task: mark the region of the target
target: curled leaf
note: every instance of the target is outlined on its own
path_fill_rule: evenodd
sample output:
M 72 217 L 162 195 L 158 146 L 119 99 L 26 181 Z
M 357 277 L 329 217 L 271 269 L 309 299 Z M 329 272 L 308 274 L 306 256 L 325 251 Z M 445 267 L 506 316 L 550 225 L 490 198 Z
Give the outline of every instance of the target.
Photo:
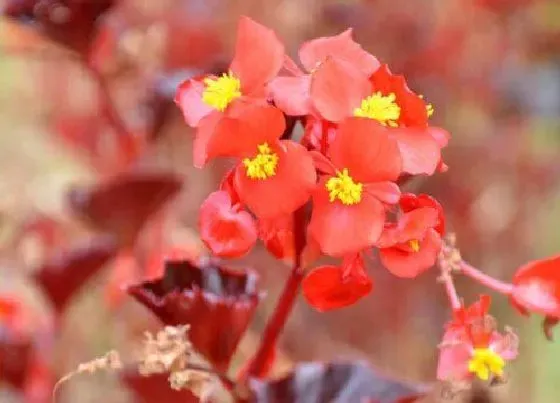
M 252 380 L 249 385 L 253 393 L 253 401 L 261 403 L 316 403 L 323 402 L 340 403 L 363 402 L 373 401 L 377 403 L 393 403 L 402 399 L 409 399 L 422 396 L 426 388 L 420 385 L 414 385 L 385 377 L 377 373 L 365 363 L 359 362 L 304 363 L 297 365 L 293 372 L 281 379 L 269 381 Z
M 261 297 L 256 288 L 257 274 L 250 270 L 236 271 L 209 262 L 196 266 L 187 261 L 171 261 L 166 263 L 164 276 L 151 281 L 143 282 L 128 288 L 128 293 L 149 309 L 166 325 L 190 324 L 190 339 L 195 348 L 209 360 L 219 370 L 226 370 L 235 349 L 253 316 L 256 307 Z
M 51 301 L 56 310 L 60 313 L 65 307 L 67 302 L 84 283 L 107 263 L 111 259 L 116 255 L 118 246 L 113 237 L 103 236 L 99 236 L 101 237 L 85 240 L 67 249 L 60 250 L 56 253 L 35 272 L 34 277 L 38 284 L 40 284 L 44 291 Z
M 73 188 L 69 194 L 69 204 L 73 211 L 98 229 L 115 234 L 123 244 L 129 245 L 133 243 L 146 221 L 163 206 L 162 205 L 178 193 L 182 185 L 181 180 L 175 174 L 156 172 L 127 172 L 113 177 L 92 187 Z

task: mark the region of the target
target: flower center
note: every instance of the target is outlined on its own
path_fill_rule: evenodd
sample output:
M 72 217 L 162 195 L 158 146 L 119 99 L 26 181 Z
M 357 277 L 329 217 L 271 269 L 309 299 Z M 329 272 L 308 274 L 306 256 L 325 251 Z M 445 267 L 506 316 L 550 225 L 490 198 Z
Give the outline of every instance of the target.
M 225 73 L 220 77 L 214 79 L 212 78 L 204 78 L 205 89 L 202 95 L 203 102 L 216 109 L 223 112 L 233 100 L 241 96 L 240 86 L 241 86 L 240 80 L 234 76 L 230 71 L 229 73 Z
M 396 102 L 396 97 L 394 93 L 391 93 L 386 96 L 382 95 L 381 92 L 377 92 L 362 100 L 360 107 L 354 110 L 354 116 L 373 119 L 379 121 L 383 126 L 397 127 L 398 123 L 397 122 L 400 116 L 401 109 Z
M 420 245 L 419 240 L 415 239 L 411 240 L 408 243 L 413 252 L 419 252 L 420 250 Z
M 473 373 L 482 380 L 488 380 L 491 373 L 492 374 L 498 376 L 502 376 L 505 363 L 502 357 L 495 352 L 488 348 L 475 348 L 472 356 L 468 364 L 468 368 L 469 372 Z
M 243 163 L 246 168 L 246 173 L 248 177 L 252 179 L 262 180 L 275 176 L 279 158 L 277 154 L 272 152 L 268 144 L 264 143 L 257 146 L 258 153 L 253 159 L 247 158 L 243 159 Z
M 329 193 L 330 202 L 333 202 L 337 199 L 346 205 L 352 205 L 361 202 L 363 184 L 359 183 L 355 183 L 350 175 L 349 177 L 348 169 L 344 168 L 342 172 L 338 171 L 336 176 L 329 179 L 325 185 Z

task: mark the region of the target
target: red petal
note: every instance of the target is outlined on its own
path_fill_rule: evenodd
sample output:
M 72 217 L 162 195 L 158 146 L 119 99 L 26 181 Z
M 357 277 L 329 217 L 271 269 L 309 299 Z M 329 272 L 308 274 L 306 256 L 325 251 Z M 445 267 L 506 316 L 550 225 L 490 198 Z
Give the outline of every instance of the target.
M 326 254 L 332 256 L 341 256 L 349 253 L 358 252 L 375 244 L 381 234 L 385 220 L 385 210 L 381 202 L 367 193 L 362 193 L 362 199 L 358 204 L 350 205 L 344 205 L 338 201 L 330 202 L 328 193 L 325 187 L 326 179 L 322 179 L 313 195 L 313 210 L 309 230 L 311 235 L 318 243 L 321 250 Z
M 312 158 L 315 167 L 320 173 L 325 174 L 332 176 L 336 175 L 336 169 L 330 160 L 321 153 L 317 151 L 310 151 L 309 153 Z
M 313 162 L 306 149 L 293 141 L 286 140 L 275 144 L 272 148 L 279 158 L 276 175 L 264 180 L 257 180 L 249 178 L 246 174 L 246 168 L 241 164 L 237 167 L 235 179 L 235 186 L 242 201 L 257 217 L 270 218 L 285 214 L 289 214 L 307 202 L 316 183 L 316 174 Z
M 445 233 L 445 216 L 443 208 L 439 202 L 434 198 L 426 194 L 421 194 L 417 195 L 410 193 L 402 194 L 400 199 L 399 204 L 403 212 L 409 212 L 415 209 L 422 207 L 426 207 L 435 208 L 438 213 L 438 221 L 434 228 L 441 236 Z
M 400 217 L 398 222 L 399 238 L 399 242 L 404 242 L 415 239 L 419 240 L 423 239 L 429 228 L 434 228 L 438 221 L 438 213 L 436 209 L 427 207 L 419 208 L 407 213 Z
M 364 185 L 364 191 L 376 198 L 382 202 L 390 205 L 398 203 L 400 198 L 400 190 L 397 184 L 390 182 L 378 182 Z
M 369 183 L 385 181 L 395 181 L 401 173 L 402 161 L 396 140 L 389 135 L 389 130 L 374 120 L 365 118 L 348 118 L 340 124 L 338 132 L 329 149 L 329 155 L 335 166 L 339 169 L 348 168 L 351 177 L 356 181 L 364 183 Z
M 434 138 L 440 147 L 441 148 L 446 147 L 451 137 L 450 133 L 444 129 L 437 127 L 429 127 L 427 130 L 430 135 Z
M 336 266 L 321 266 L 310 272 L 304 279 L 302 283 L 302 287 L 303 293 L 309 304 L 320 311 L 327 311 L 348 306 L 353 304 L 363 297 L 370 293 L 373 287 L 371 279 L 361 276 L 343 278 L 343 269 Z
M 181 84 L 177 90 L 175 97 L 175 103 L 181 110 L 187 124 L 192 127 L 197 127 L 201 119 L 203 118 L 213 111 L 213 108 L 206 104 L 202 100 L 202 94 L 205 88 L 203 81 L 206 76 L 187 80 Z
M 441 239 L 435 230 L 430 229 L 426 234 L 425 238 L 420 243 L 420 248 L 418 252 L 408 252 L 396 247 L 380 249 L 379 254 L 382 264 L 395 276 L 406 278 L 413 278 L 420 274 L 434 265 L 442 245 Z
M 297 116 L 306 115 L 310 114 L 311 106 L 310 91 L 311 79 L 309 75 L 303 75 L 294 77 L 278 77 L 274 79 L 269 83 L 268 88 L 274 101 L 275 105 L 288 115 Z
M 248 95 L 257 90 L 277 75 L 284 61 L 284 47 L 272 30 L 261 25 L 246 16 L 242 16 L 239 21 L 235 51 L 235 56 L 231 65 L 231 69 L 236 77 L 240 79 L 243 93 Z
M 324 119 L 334 122 L 338 122 L 349 116 L 352 116 L 354 109 L 360 105 L 361 100 L 368 96 L 371 91 L 371 86 L 366 76 L 361 73 L 350 66 L 344 65 L 332 58 L 327 58 L 315 72 L 311 73 L 311 97 L 314 106 Z
M 280 110 L 272 106 L 250 103 L 239 102 L 232 106 L 225 117 L 217 124 L 213 132 L 207 140 L 206 145 L 206 154 L 208 159 L 220 156 L 246 157 L 257 153 L 257 146 L 264 143 L 272 143 L 282 136 L 286 126 L 284 115 Z
M 520 306 L 532 312 L 538 313 L 556 318 L 560 318 L 560 256 L 555 256 L 548 258 L 530 262 L 520 268 L 514 276 L 513 281 L 514 286 L 511 298 Z
M 233 167 L 225 174 L 221 181 L 219 186 L 219 190 L 224 191 L 228 193 L 231 200 L 232 205 L 240 203 L 239 197 L 234 187 L 235 171 L 235 167 Z
M 307 42 L 302 45 L 299 52 L 299 56 L 302 63 L 307 70 L 312 71 L 320 63 L 324 61 L 330 56 L 352 65 L 366 75 L 371 75 L 380 65 L 377 59 L 366 51 L 357 43 L 352 38 L 352 29 L 350 28 L 338 35 L 329 37 L 321 37 Z
M 426 128 L 428 123 L 428 117 L 426 105 L 423 99 L 409 89 L 403 75 L 393 75 L 390 71 L 387 65 L 382 65 L 371 77 L 374 92 L 379 91 L 383 94 L 387 94 L 394 93 L 396 97 L 396 102 L 399 106 L 401 110 L 399 120 L 399 124 L 406 127 L 411 127 Z
M 269 252 L 278 259 L 293 258 L 294 254 L 293 219 L 292 215 L 283 215 L 272 219 L 263 219 L 259 220 L 259 237 L 264 243 Z
M 397 140 L 402 159 L 402 171 L 413 175 L 422 174 L 432 175 L 435 172 L 441 158 L 441 152 L 440 147 L 436 140 L 426 131 L 418 129 L 405 128 L 390 130 Z
M 201 238 L 214 255 L 221 257 L 228 258 L 240 257 L 248 253 L 254 245 L 257 239 L 257 229 L 254 221 L 250 214 L 245 211 L 236 211 L 232 209 L 231 199 L 228 193 L 223 191 L 218 191 L 210 194 L 202 204 L 200 210 L 198 226 Z
M 201 168 L 208 162 L 209 158 L 207 150 L 209 141 L 214 134 L 218 126 L 224 117 L 223 113 L 217 111 L 213 111 L 199 122 L 193 144 L 193 165 L 198 168 Z

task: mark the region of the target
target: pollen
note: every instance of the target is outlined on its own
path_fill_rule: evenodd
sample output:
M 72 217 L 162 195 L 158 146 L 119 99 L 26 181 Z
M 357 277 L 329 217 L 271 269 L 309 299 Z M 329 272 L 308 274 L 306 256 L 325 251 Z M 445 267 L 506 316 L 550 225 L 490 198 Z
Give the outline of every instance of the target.
M 361 183 L 356 183 L 349 174 L 348 169 L 344 168 L 342 172 L 338 171 L 336 176 L 331 177 L 325 184 L 326 188 L 329 192 L 329 196 L 330 202 L 334 202 L 337 199 L 345 205 L 353 205 L 361 202 L 363 186 Z
M 420 250 L 420 245 L 419 240 L 415 239 L 409 241 L 409 245 L 413 252 L 419 252 Z
M 428 104 L 427 106 L 426 104 L 426 108 L 427 116 L 430 117 L 433 115 L 435 110 L 434 109 L 432 104 Z
M 258 153 L 253 159 L 247 158 L 243 159 L 243 163 L 246 168 L 246 174 L 250 179 L 264 180 L 275 175 L 276 173 L 279 158 L 277 154 L 273 153 L 267 142 L 257 146 Z
M 503 370 L 505 363 L 502 357 L 495 352 L 488 348 L 476 348 L 468 364 L 468 369 L 470 373 L 474 373 L 477 377 L 484 381 L 488 380 L 491 374 L 501 377 L 503 374 Z
M 396 97 L 394 93 L 391 93 L 385 96 L 380 93 L 382 92 L 377 92 L 362 100 L 360 107 L 354 110 L 354 116 L 373 119 L 379 121 L 383 126 L 397 127 L 401 109 L 396 102 Z
M 202 99 L 204 103 L 218 110 L 223 112 L 233 100 L 241 96 L 241 84 L 239 79 L 234 76 L 230 71 L 228 74 L 224 73 L 221 77 L 215 78 L 205 78 L 204 81 L 205 89 L 202 95 Z

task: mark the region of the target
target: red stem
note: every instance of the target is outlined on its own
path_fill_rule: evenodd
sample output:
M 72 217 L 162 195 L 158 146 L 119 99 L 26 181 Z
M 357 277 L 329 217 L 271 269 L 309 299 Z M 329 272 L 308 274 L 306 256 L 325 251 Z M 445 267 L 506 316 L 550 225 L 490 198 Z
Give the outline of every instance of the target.
M 98 87 L 99 91 L 101 107 L 105 117 L 114 130 L 118 138 L 124 159 L 128 162 L 132 161 L 135 157 L 137 153 L 137 144 L 135 140 L 135 135 L 128 128 L 126 124 L 120 115 L 112 99 L 106 79 L 96 66 L 91 64 L 88 60 L 82 60 L 82 63 L 87 71 L 89 72 L 96 83 Z
M 444 274 L 442 278 L 451 307 L 454 311 L 461 308 L 461 302 L 455 287 L 452 276 L 449 274 Z
M 249 365 L 247 375 L 260 378 L 266 376 L 275 352 L 277 342 L 280 335 L 292 310 L 298 294 L 300 285 L 304 277 L 304 272 L 301 262 L 301 257 L 305 244 L 305 228 L 306 224 L 305 219 L 306 208 L 302 207 L 294 213 L 294 264 L 289 277 L 285 284 L 278 302 L 265 327 L 259 347 Z
M 480 270 L 470 265 L 464 261 L 461 261 L 460 266 L 460 271 L 465 275 L 473 279 L 483 285 L 499 293 L 507 295 L 511 294 L 513 290 L 513 285 L 494 278 L 484 273 Z

